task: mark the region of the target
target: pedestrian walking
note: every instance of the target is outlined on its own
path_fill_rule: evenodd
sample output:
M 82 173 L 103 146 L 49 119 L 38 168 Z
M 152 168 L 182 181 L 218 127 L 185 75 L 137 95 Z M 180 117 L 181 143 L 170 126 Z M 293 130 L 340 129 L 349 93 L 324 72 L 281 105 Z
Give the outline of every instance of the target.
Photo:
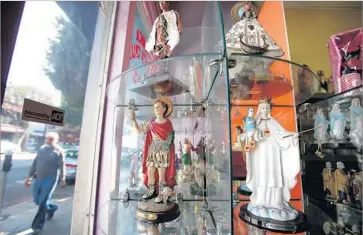
M 46 219 L 49 220 L 53 217 L 55 212 L 58 208 L 58 206 L 50 202 L 53 193 L 59 181 L 61 187 L 65 187 L 66 183 L 65 178 L 66 174 L 66 170 L 64 158 L 64 150 L 57 144 L 59 137 L 58 133 L 50 132 L 46 134 L 45 144 L 41 147 L 36 156 L 30 169 L 28 177 L 25 180 L 25 186 L 29 188 L 33 180 L 33 185 L 32 189 L 33 193 L 33 199 L 36 205 L 38 205 L 38 211 L 32 223 L 32 228 L 35 233 L 42 230 Z

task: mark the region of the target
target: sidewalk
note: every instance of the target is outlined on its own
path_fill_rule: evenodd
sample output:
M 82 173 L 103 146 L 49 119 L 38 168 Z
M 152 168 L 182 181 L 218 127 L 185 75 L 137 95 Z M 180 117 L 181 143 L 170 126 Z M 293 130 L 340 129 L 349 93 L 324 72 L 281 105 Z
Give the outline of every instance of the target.
M 5 220 L 0 222 L 0 234 L 12 235 L 20 233 L 29 229 L 31 226 L 32 221 L 37 211 L 37 207 L 32 201 L 16 204 L 16 205 L 3 208 L 2 212 L 2 216 L 9 216 Z M 40 235 L 66 235 L 70 234 L 71 222 L 71 217 L 73 201 L 73 197 L 62 198 L 64 199 L 51 200 L 60 207 L 55 214 L 53 218 L 45 223 L 44 228 L 42 232 L 38 233 Z M 25 234 L 30 234 L 28 233 L 22 233 Z

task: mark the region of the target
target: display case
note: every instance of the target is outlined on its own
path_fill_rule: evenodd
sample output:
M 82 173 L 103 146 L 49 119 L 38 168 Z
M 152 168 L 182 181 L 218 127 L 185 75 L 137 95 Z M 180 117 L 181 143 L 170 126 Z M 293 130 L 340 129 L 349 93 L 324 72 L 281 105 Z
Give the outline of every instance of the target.
M 111 184 L 110 198 L 99 205 L 97 225 L 104 234 L 251 234 L 296 233 L 308 231 L 308 223 L 303 211 L 300 175 L 300 161 L 295 108 L 316 93 L 319 88 L 318 78 L 309 70 L 290 61 L 253 53 L 248 54 L 227 50 L 221 10 L 218 2 L 204 2 L 202 11 L 194 12 L 202 22 L 197 31 L 201 34 L 196 43 L 201 46 L 196 54 L 166 57 L 125 71 L 110 82 L 107 89 L 107 99 L 110 105 L 107 114 L 112 117 L 103 140 L 103 147 L 112 157 L 109 165 Z M 246 117 L 259 118 L 258 125 L 265 125 L 265 130 L 258 126 L 263 138 L 253 141 L 246 126 Z M 255 179 L 255 196 L 242 192 L 244 182 L 251 183 L 251 178 Z M 257 216 L 252 214 L 261 209 L 273 216 Z M 257 194 L 262 208 L 247 209 L 249 205 L 255 206 Z M 192 47 L 181 42 L 176 51 Z M 264 198 L 261 188 L 273 196 Z M 262 27 L 255 21 L 255 26 L 262 32 Z M 191 3 L 190 11 L 195 11 L 192 5 L 202 3 Z M 186 33 L 197 32 L 190 29 Z M 191 35 L 182 35 L 190 39 Z M 279 207 L 273 207 L 277 202 Z
M 305 103 L 299 107 L 299 123 L 302 139 L 301 149 L 302 165 L 302 175 L 303 189 L 305 200 L 305 212 L 310 219 L 311 227 L 311 234 L 361 234 L 362 228 L 362 133 L 363 110 L 362 107 L 363 89 L 361 86 L 346 92 L 332 96 L 316 103 Z
M 227 65 L 223 49 L 214 49 L 215 44 L 224 41 L 223 26 L 219 4 L 215 2 L 204 2 L 200 12 L 200 3 L 192 3 L 198 5 L 190 10 L 200 17 L 201 23 L 197 30 L 185 29 L 181 37 L 193 38 L 193 33 L 198 32 L 199 53 L 160 59 L 147 65 L 142 65 L 126 71 L 111 81 L 107 89 L 108 102 L 112 104 L 113 124 L 111 142 L 103 143 L 104 148 L 111 148 L 113 162 L 110 166 L 110 171 L 115 171 L 114 182 L 116 190 L 110 192 L 110 198 L 100 210 L 99 214 L 108 215 L 108 219 L 100 218 L 98 222 L 100 230 L 107 234 L 202 234 L 208 231 L 218 231 L 224 234 L 231 233 L 232 216 L 229 140 L 230 132 Z M 181 40 L 177 50 L 193 45 L 187 45 Z M 157 113 L 162 105 L 163 115 Z M 139 82 L 135 77 L 142 78 Z M 159 122 L 159 116 L 164 118 Z M 143 133 L 137 133 L 138 128 Z M 151 180 L 153 172 L 155 177 Z

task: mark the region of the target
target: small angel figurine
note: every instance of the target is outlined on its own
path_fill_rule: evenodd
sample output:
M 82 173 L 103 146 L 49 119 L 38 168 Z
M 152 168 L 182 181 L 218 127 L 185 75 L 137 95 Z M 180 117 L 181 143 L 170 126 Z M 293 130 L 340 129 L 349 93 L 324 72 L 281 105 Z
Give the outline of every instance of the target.
M 332 109 L 330 113 L 329 112 L 330 126 L 330 133 L 332 138 L 336 140 L 342 140 L 344 139 L 344 135 L 346 123 L 346 120 L 344 116 L 341 111 L 340 106 L 339 104 L 334 104 Z
M 173 10 L 168 10 L 168 2 L 164 1 L 160 1 L 159 4 L 162 12 L 155 21 L 151 32 L 149 38 L 146 43 L 145 48 L 148 52 L 155 54 L 161 58 L 170 57 L 173 50 L 178 44 L 180 40 L 180 36 L 182 32 L 182 25 L 179 14 Z
M 251 148 L 254 148 L 256 144 L 255 143 L 253 140 L 253 135 L 255 134 L 256 130 L 256 123 L 253 117 L 255 109 L 251 107 L 251 108 L 248 109 L 248 115 L 245 119 L 245 123 L 246 139 L 246 143 L 244 148 L 244 152 L 245 150 L 247 152 L 251 150 Z

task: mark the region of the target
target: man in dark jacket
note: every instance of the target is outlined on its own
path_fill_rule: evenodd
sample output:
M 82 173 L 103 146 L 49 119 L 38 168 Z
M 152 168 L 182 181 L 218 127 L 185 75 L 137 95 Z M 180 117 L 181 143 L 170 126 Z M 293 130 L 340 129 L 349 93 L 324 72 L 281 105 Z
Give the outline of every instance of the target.
M 58 208 L 56 205 L 50 203 L 51 196 L 57 185 L 58 180 L 60 179 L 60 186 L 64 188 L 66 184 L 65 182 L 66 170 L 64 158 L 64 151 L 57 143 L 59 138 L 58 134 L 54 132 L 49 132 L 46 136 L 46 144 L 41 147 L 34 160 L 28 175 L 25 181 L 25 186 L 28 187 L 31 185 L 31 180 L 33 177 L 33 198 L 35 203 L 39 206 L 38 211 L 32 223 L 32 228 L 34 231 L 38 231 L 42 230 L 45 222 L 45 216 L 49 220 L 53 217 L 54 213 Z

